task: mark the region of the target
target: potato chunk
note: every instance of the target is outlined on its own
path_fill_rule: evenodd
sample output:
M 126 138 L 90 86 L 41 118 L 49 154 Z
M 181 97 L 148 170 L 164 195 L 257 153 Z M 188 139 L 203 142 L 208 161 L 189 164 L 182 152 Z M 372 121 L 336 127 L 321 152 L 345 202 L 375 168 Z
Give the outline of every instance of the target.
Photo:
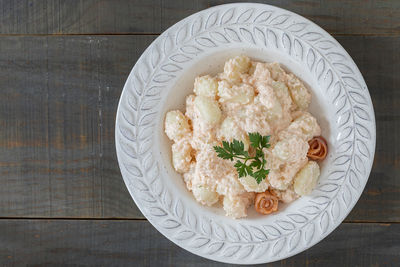
M 277 142 L 272 150 L 272 154 L 284 162 L 293 162 L 306 158 L 309 147 L 308 143 L 304 140 L 301 139 L 296 136 L 290 136 L 289 138 L 281 140 Z
M 228 79 L 233 81 L 234 82 L 240 82 L 240 74 L 247 73 L 251 67 L 251 63 L 249 58 L 245 56 L 241 55 L 243 56 L 237 56 L 227 61 L 224 66 L 224 73 Z
M 297 106 L 300 110 L 307 110 L 310 104 L 311 100 L 311 95 L 307 89 L 304 85 L 297 77 L 292 74 L 289 74 L 288 85 L 290 93 L 291 96 L 293 101 Z
M 235 218 L 239 218 L 246 217 L 247 215 L 247 208 L 251 203 L 253 197 L 254 197 L 253 193 L 246 193 L 242 195 L 232 196 L 226 195 L 223 200 L 223 207 L 225 211 L 227 216 Z
M 219 197 L 218 193 L 211 191 L 207 186 L 203 185 L 195 185 L 197 186 L 193 186 L 192 191 L 194 196 L 197 201 L 204 205 L 211 206 L 217 202 L 218 202 L 219 198 Z
M 255 178 L 251 176 L 247 176 L 239 178 L 239 180 L 246 190 L 248 192 L 264 192 L 268 189 L 268 185 L 265 179 L 260 182 L 260 184 L 258 184 Z
M 240 86 L 235 85 L 231 85 L 231 84 L 223 80 L 218 83 L 218 95 L 220 98 L 219 100 L 221 103 L 226 102 L 236 103 L 243 104 L 247 104 L 251 102 L 254 98 L 254 90 L 252 86 L 245 84 L 240 85 Z
M 197 96 L 194 101 L 194 105 L 197 110 L 198 110 L 200 116 L 206 123 L 211 124 L 216 124 L 220 121 L 221 117 L 221 111 L 217 102 L 214 100 L 210 98 L 202 96 Z
M 318 136 L 322 133 L 320 127 L 317 122 L 316 118 L 311 115 L 310 113 L 306 112 L 302 112 L 301 115 L 294 120 L 285 131 L 281 132 L 281 137 L 283 137 L 289 133 L 290 134 L 294 134 L 306 141 L 307 141 L 311 140 L 314 136 Z
M 232 118 L 228 117 L 226 118 L 225 118 L 221 125 L 219 132 L 219 136 L 226 140 L 230 142 L 234 139 L 238 140 L 243 142 L 245 150 L 248 150 L 250 144 L 248 136 L 244 131 L 240 129 Z
M 169 139 L 174 141 L 176 142 L 183 138 L 183 137 L 191 132 L 190 126 L 188 120 L 188 119 L 181 111 L 177 110 L 172 110 L 174 111 L 170 111 L 166 114 L 165 123 L 165 132 L 169 138 Z
M 194 87 L 194 91 L 196 95 L 200 96 L 204 96 L 208 97 L 215 98 L 217 91 L 218 83 L 216 79 L 208 75 L 204 76 L 198 77 L 195 80 Z
M 318 164 L 314 161 L 309 161 L 296 175 L 294 179 L 294 189 L 297 194 L 302 196 L 305 195 L 309 195 L 315 187 L 317 184 L 320 174 L 320 169 Z
M 176 171 L 182 173 L 189 171 L 190 165 L 191 160 L 192 162 L 192 155 L 191 157 L 192 148 L 190 144 L 187 140 L 184 139 L 172 145 L 172 157 L 173 165 Z

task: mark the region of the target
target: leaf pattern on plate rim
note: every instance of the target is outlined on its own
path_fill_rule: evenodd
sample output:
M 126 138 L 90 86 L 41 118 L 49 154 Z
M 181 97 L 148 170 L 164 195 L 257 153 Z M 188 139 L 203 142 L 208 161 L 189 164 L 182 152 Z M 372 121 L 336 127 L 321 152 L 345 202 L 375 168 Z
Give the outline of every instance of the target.
M 318 233 L 327 234 L 340 222 L 357 200 L 367 178 L 374 151 L 375 132 L 372 106 L 365 85 L 357 68 L 335 40 L 315 26 L 301 17 L 267 5 L 242 8 L 241 4 L 231 4 L 229 9 L 216 7 L 199 13 L 172 27 L 159 37 L 146 51 L 132 70 L 123 91 L 117 113 L 116 128 L 116 148 L 122 174 L 129 191 L 148 218 L 159 227 L 170 238 L 186 244 L 188 249 L 205 256 L 210 255 L 219 259 L 234 258 L 236 263 L 246 263 L 250 259 L 256 259 L 260 262 L 279 259 L 284 253 L 296 253 L 318 241 Z M 162 98 L 165 86 L 175 80 L 185 68 L 184 66 L 198 57 L 207 49 L 218 49 L 223 46 L 243 43 L 274 49 L 291 56 L 298 62 L 308 67 L 310 73 L 329 97 L 336 110 L 338 134 L 333 140 L 337 148 L 337 154 L 332 160 L 335 166 L 309 198 L 308 202 L 296 213 L 292 213 L 280 217 L 270 224 L 254 224 L 249 221 L 242 221 L 233 225 L 222 225 L 192 211 L 180 197 L 171 193 L 162 178 L 165 174 L 160 171 L 151 146 L 153 139 L 152 130 L 159 115 L 154 108 Z

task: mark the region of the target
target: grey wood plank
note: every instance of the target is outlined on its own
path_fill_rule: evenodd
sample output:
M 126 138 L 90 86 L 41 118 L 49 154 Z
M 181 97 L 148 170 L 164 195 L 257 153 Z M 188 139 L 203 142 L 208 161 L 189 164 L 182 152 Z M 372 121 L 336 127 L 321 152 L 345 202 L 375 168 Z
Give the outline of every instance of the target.
M 0 179 L 0 217 L 143 218 L 131 199 L 122 180 L 116 159 L 114 144 L 114 119 L 120 93 L 129 72 L 139 56 L 156 36 L 42 36 L 38 37 L 0 37 L 0 88 L 2 95 L 0 102 Z M 343 36 L 337 38 L 350 53 L 360 68 L 369 87 L 375 107 L 377 123 L 377 147 L 373 171 L 364 193 L 347 221 L 400 222 L 400 145 L 400 92 L 399 57 L 400 37 L 377 37 Z
M 48 0 L 26 1 L 0 0 L 0 34 L 80 34 L 123 33 L 159 33 L 185 17 L 208 7 L 236 1 L 224 0 L 199 0 L 195 1 L 171 0 L 87 0 L 83 1 L 71 0 L 52 1 Z M 257 2 L 270 4 L 290 10 L 306 17 L 315 22 L 331 33 L 340 34 L 400 34 L 400 1 L 375 0 L 357 1 L 348 0 L 332 1 L 306 0 L 302 1 L 290 0 L 242 0 L 238 2 Z
M 57 265 L 66 266 L 206 266 L 228 266 L 228 265 L 210 261 L 185 251 L 168 240 L 146 221 L 142 221 L 62 220 L 0 220 L 0 265 L 5 266 L 53 266 Z M 399 266 L 400 262 L 400 224 L 372 224 L 344 223 L 325 239 L 308 250 L 290 258 L 267 265 L 269 266 L 394 266 Z
M 144 49 L 150 44 L 154 37 L 150 36 L 138 37 L 121 37 L 116 38 L 102 37 L 24 37 L 0 38 L 0 86 L 2 94 L 0 101 L 0 115 L 3 126 L 0 132 L 0 178 L 2 185 L 0 189 L 0 216 L 79 217 L 108 217 L 119 216 L 135 217 L 140 214 L 130 197 L 121 178 L 116 159 L 114 140 L 114 124 L 117 105 L 121 90 L 131 68 Z
M 380 38 L 372 37 L 361 37 L 357 38 L 337 37 L 337 38 L 353 58 L 359 67 L 369 89 L 374 106 L 377 129 L 376 152 L 372 172 L 365 190 L 355 209 L 351 213 L 347 219 L 356 221 L 360 220 L 367 221 L 399 221 L 400 209 L 400 196 L 400 109 L 399 103 L 400 99 L 400 60 L 400 56 L 397 51 L 400 46 L 400 39 L 393 37 Z

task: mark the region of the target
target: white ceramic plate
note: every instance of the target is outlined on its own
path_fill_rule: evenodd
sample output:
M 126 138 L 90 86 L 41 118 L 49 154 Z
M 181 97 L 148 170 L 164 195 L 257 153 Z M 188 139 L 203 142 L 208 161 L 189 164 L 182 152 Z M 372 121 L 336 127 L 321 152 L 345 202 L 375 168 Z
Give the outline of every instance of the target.
M 305 18 L 283 9 L 261 4 L 240 3 L 217 6 L 197 13 L 179 22 L 167 30 L 148 47 L 130 73 L 121 96 L 116 119 L 116 148 L 121 172 L 127 187 L 136 204 L 149 221 L 165 236 L 181 247 L 197 255 L 221 262 L 246 264 L 265 263 L 289 257 L 305 250 L 323 239 L 339 225 L 351 210 L 361 195 L 371 170 L 375 148 L 375 122 L 373 108 L 368 90 L 361 74 L 352 59 L 337 41 L 321 28 Z M 185 96 L 192 92 L 194 79 L 198 75 L 221 72 L 226 58 L 242 53 L 261 61 L 277 61 L 308 84 L 313 96 L 310 110 L 317 118 L 323 130 L 322 134 L 328 141 L 330 156 L 323 162 L 319 184 L 310 196 L 303 197 L 281 209 L 275 215 L 263 216 L 252 211 L 246 219 L 235 220 L 224 216 L 222 209 L 217 207 L 210 208 L 199 205 L 186 188 L 181 176 L 174 171 L 171 165 L 170 143 L 163 131 L 163 122 L 166 111 L 179 108 L 184 110 Z

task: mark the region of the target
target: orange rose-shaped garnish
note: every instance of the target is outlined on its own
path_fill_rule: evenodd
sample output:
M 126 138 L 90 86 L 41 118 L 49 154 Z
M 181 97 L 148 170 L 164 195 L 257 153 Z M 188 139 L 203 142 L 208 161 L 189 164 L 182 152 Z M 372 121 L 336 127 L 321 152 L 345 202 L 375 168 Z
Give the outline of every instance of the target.
M 257 193 L 255 197 L 255 207 L 256 211 L 262 214 L 266 215 L 271 213 L 277 211 L 278 207 L 278 198 L 270 192 L 266 191 L 267 192 Z
M 325 139 L 321 136 L 317 137 L 315 137 L 308 142 L 309 144 L 309 149 L 307 155 L 310 159 L 318 161 L 321 161 L 325 159 L 327 155 L 328 151 L 327 143 Z

